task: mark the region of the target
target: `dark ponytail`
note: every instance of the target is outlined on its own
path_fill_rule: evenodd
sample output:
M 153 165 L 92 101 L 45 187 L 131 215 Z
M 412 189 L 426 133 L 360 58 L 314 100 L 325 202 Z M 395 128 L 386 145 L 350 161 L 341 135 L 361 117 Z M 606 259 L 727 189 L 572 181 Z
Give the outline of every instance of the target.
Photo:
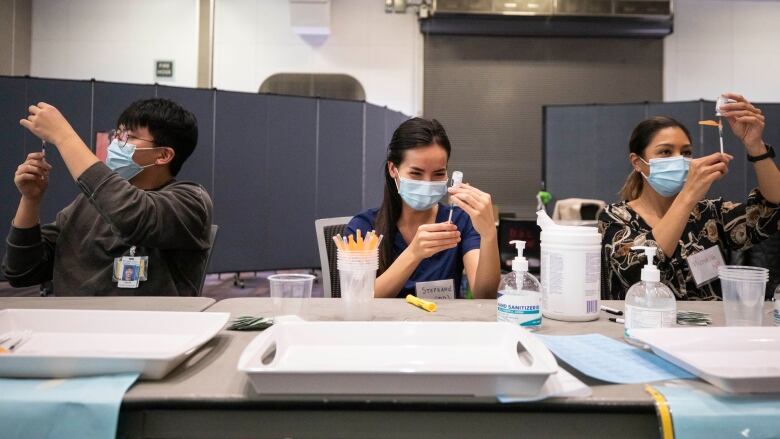
M 665 116 L 655 116 L 639 123 L 634 129 L 629 140 L 629 152 L 642 157 L 646 148 L 658 132 L 667 128 L 680 128 L 686 135 L 689 141 L 692 142 L 690 133 L 686 127 L 675 119 Z M 628 202 L 638 198 L 641 195 L 644 184 L 644 179 L 641 174 L 632 169 L 619 193 L 621 199 Z
M 403 160 L 406 151 L 414 148 L 438 145 L 445 149 L 448 160 L 451 152 L 450 142 L 442 125 L 436 119 L 428 120 L 421 118 L 412 118 L 402 123 L 395 131 L 388 147 L 386 161 L 383 165 L 383 172 L 385 179 L 384 197 L 376 218 L 375 227 L 378 234 L 384 235 L 379 251 L 379 274 L 383 273 L 394 261 L 394 243 L 398 231 L 397 226 L 402 210 L 402 200 L 398 192 L 395 180 L 391 176 L 388 169 L 388 162 L 398 168 Z

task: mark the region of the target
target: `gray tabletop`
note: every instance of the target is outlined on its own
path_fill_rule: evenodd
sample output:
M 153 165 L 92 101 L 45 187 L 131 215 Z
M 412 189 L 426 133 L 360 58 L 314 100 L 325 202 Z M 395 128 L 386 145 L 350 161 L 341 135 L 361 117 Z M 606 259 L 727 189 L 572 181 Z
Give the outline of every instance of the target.
M 586 398 L 553 398 L 536 403 L 502 404 L 491 398 L 391 397 L 269 397 L 256 394 L 245 376 L 236 371 L 239 355 L 257 333 L 222 331 L 208 345 L 162 381 L 137 383 L 125 396 L 120 431 L 127 437 L 174 437 L 184 434 L 230 437 L 273 436 L 308 437 L 390 437 L 409 436 L 450 437 L 501 436 L 523 432 L 536 436 L 581 437 L 585 431 L 604 436 L 657 437 L 658 432 L 653 401 L 641 385 L 610 385 L 588 378 L 570 370 L 593 389 L 593 395 Z M 374 320 L 413 321 L 496 321 L 496 305 L 494 300 L 469 300 L 437 301 L 438 307 L 436 313 L 428 313 L 399 299 L 378 299 L 373 306 Z M 556 335 L 599 333 L 618 339 L 622 337 L 623 325 L 608 321 L 609 314 L 603 312 L 599 320 L 590 322 L 563 322 L 545 319 L 540 333 Z M 272 316 L 272 301 L 265 298 L 239 298 L 221 301 L 207 309 L 207 312 L 230 312 L 233 318 L 242 315 Z M 307 320 L 340 320 L 342 302 L 338 299 L 309 299 L 305 303 L 300 315 Z M 714 325 L 723 325 L 723 304 L 719 302 L 679 302 L 678 309 L 712 313 Z M 588 423 L 594 414 L 600 417 L 598 426 L 583 430 L 582 422 Z M 623 301 L 604 301 L 607 306 L 623 309 Z M 387 422 L 393 422 L 394 429 L 387 429 Z M 771 320 L 765 316 L 764 324 L 769 325 Z
M 0 309 L 71 309 L 104 310 L 156 311 L 170 311 L 197 312 L 205 310 L 216 302 L 214 299 L 202 297 L 117 297 L 0 297 Z

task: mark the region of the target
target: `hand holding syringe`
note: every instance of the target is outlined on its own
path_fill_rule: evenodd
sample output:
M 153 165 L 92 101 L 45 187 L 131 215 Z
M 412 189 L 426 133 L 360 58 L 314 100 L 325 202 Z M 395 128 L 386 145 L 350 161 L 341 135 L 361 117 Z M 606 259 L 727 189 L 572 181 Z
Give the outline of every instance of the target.
M 712 126 L 718 127 L 719 134 L 720 152 L 722 154 L 724 154 L 723 127 L 721 110 L 721 106 L 725 104 L 735 103 L 736 101 L 732 99 L 726 97 L 721 94 L 717 99 L 715 108 L 718 121 L 709 120 L 705 120 L 699 121 L 699 125 Z

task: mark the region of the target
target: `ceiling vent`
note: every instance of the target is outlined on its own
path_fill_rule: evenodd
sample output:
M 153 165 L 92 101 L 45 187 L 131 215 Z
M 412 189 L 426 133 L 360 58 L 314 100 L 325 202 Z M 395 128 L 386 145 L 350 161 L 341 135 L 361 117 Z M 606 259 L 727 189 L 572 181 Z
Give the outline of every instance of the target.
M 434 0 L 426 17 L 421 17 L 421 31 L 431 34 L 533 36 L 662 38 L 672 32 L 673 8 L 671 0 L 519 0 L 515 1 L 495 0 Z

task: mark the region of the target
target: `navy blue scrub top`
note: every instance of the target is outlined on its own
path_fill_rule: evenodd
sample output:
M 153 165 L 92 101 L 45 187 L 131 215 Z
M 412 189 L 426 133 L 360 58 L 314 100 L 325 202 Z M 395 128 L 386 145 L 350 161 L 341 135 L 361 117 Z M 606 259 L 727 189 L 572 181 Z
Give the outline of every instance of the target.
M 463 268 L 463 256 L 469 251 L 480 248 L 480 236 L 473 226 L 470 218 L 466 212 L 459 208 L 454 208 L 452 221 L 461 233 L 461 241 L 457 247 L 438 253 L 422 261 L 405 284 L 403 289 L 397 296 L 402 298 L 409 294 L 416 295 L 415 286 L 417 282 L 423 282 L 452 279 L 454 284 L 455 298 L 461 298 L 460 291 Z M 367 231 L 375 230 L 375 224 L 378 208 L 374 208 L 363 212 L 352 218 L 346 227 L 345 235 L 354 234 L 359 228 L 364 237 Z M 408 247 L 401 233 L 396 229 L 393 261 Z M 436 221 L 437 223 L 446 222 L 449 216 L 450 207 L 439 203 Z

